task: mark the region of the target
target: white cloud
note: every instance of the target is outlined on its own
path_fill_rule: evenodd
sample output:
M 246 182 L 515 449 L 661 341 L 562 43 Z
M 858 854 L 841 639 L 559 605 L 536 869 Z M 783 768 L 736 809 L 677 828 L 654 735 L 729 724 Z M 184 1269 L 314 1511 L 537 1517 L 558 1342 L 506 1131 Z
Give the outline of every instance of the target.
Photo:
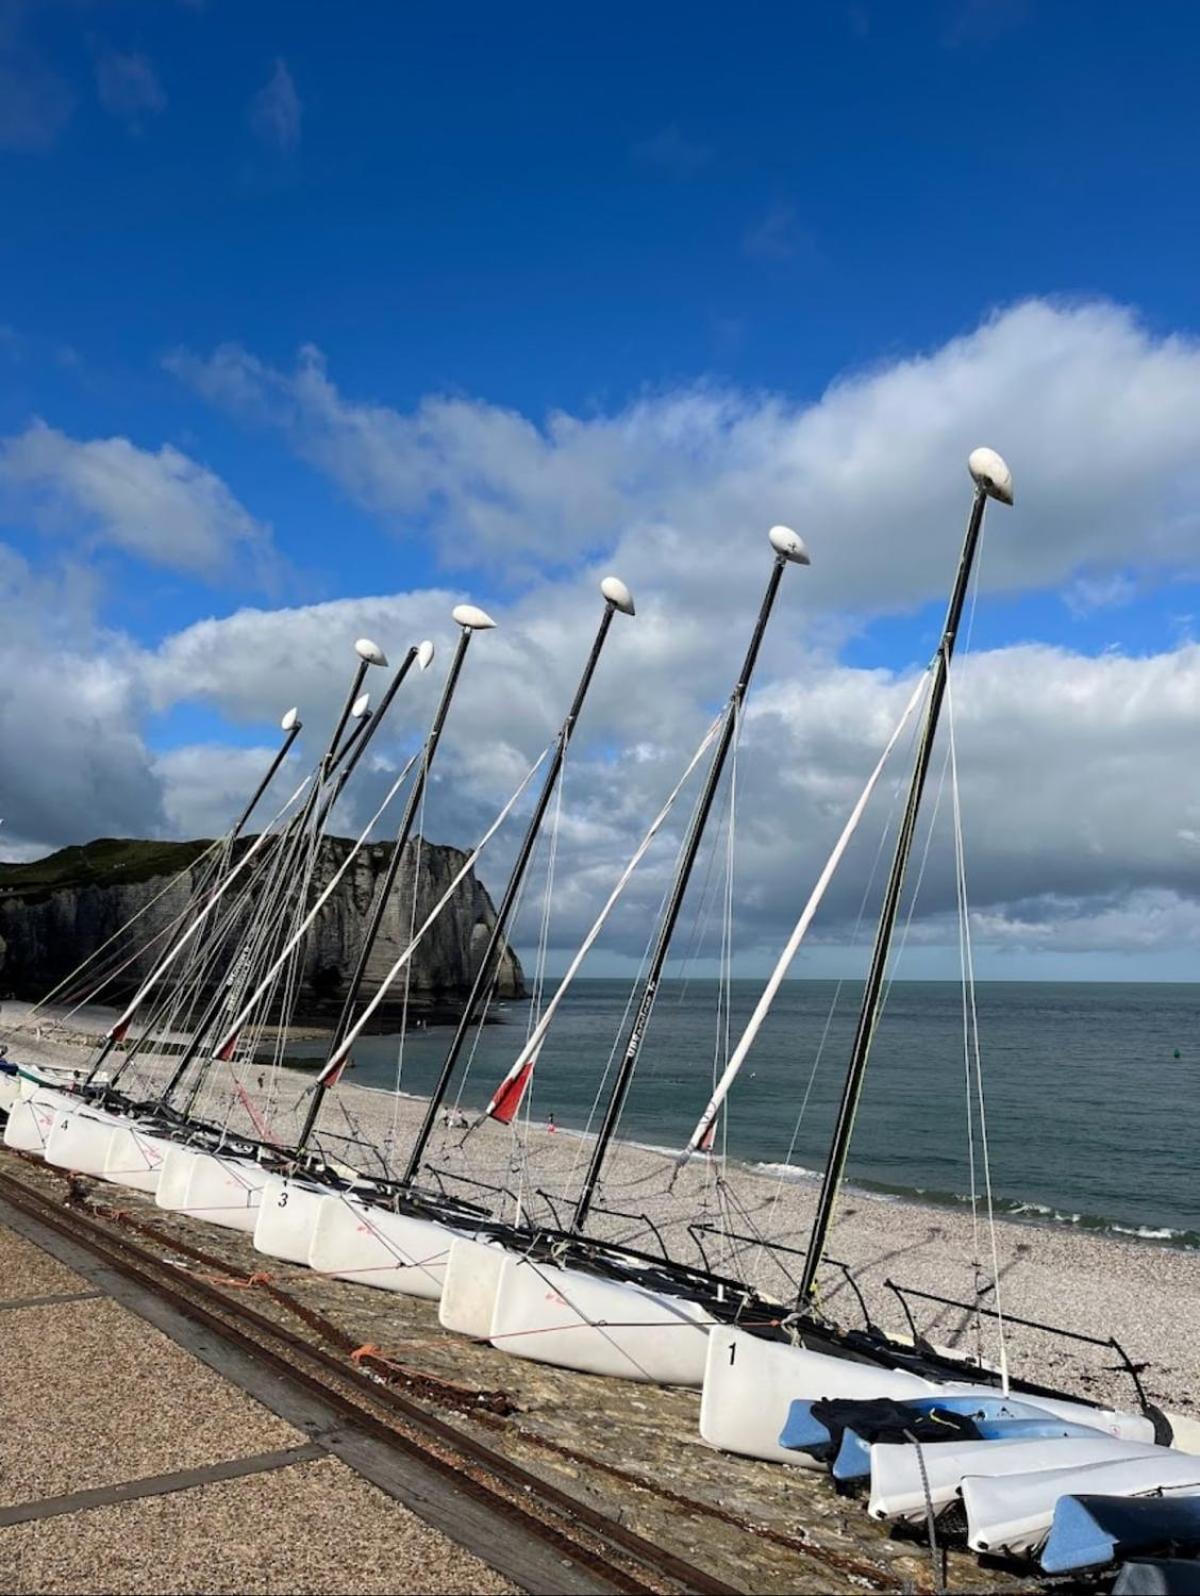
M 135 651 L 124 640 L 98 631 L 92 621 L 92 587 L 86 573 L 66 565 L 55 578 L 37 577 L 14 552 L 0 544 L 0 727 L 0 741 L 6 752 L 0 777 L 0 858 L 27 857 L 32 843 L 44 850 L 104 835 L 147 835 L 161 830 L 164 819 L 140 725 L 145 707 L 139 693 Z
M 156 452 L 142 450 L 125 437 L 78 441 L 36 419 L 23 433 L 0 442 L 0 488 L 4 488 L 12 514 L 30 507 L 48 528 L 85 531 L 94 543 L 111 545 L 146 561 L 210 579 L 230 571 L 236 562 L 245 562 L 250 578 L 262 581 L 271 564 L 270 531 L 243 507 L 217 475 L 167 443 Z
M 254 96 L 251 102 L 249 116 L 251 129 L 262 142 L 282 152 L 290 151 L 299 144 L 301 133 L 302 103 L 287 64 L 281 58 L 276 60 L 273 71 L 267 82 Z
M 635 588 L 638 617 L 617 620 L 570 757 L 552 941 L 567 949 L 584 927 L 732 681 L 770 565 L 764 529 L 778 519 L 798 525 L 812 547 L 813 568 L 787 572 L 751 701 L 738 769 L 737 947 L 762 963 L 781 942 L 910 689 L 911 674 L 850 669 L 834 655 L 841 628 L 945 594 L 970 494 L 964 456 L 981 441 L 1003 449 L 1016 472 L 1017 506 L 992 508 L 982 573 L 984 592 L 1072 584 L 1077 602 L 1118 601 L 1124 587 L 1194 566 L 1200 349 L 1190 340 L 1152 337 L 1129 313 L 1108 305 L 1065 307 L 1033 302 L 1008 311 L 934 353 L 848 378 L 810 405 L 704 389 L 642 397 L 610 416 L 530 418 L 480 401 L 434 395 L 409 412 L 344 397 L 314 350 L 283 372 L 236 348 L 170 364 L 208 397 L 279 432 L 361 504 L 439 539 L 449 559 L 542 573 L 494 611 L 501 627 L 474 642 L 429 798 L 426 834 L 463 845 L 477 835 L 563 715 L 601 608 L 593 583 L 611 567 Z M 1200 695 L 1200 649 L 1189 643 L 1147 658 L 1090 658 L 1047 645 L 1000 648 L 963 659 L 953 690 L 976 935 L 999 955 L 1194 947 L 1200 935 L 1200 808 L 1184 768 Z M 102 638 L 96 656 L 113 674 L 113 735 L 137 728 L 146 712 L 197 698 L 240 725 L 268 724 L 298 701 L 315 749 L 346 688 L 355 636 L 373 635 L 395 660 L 409 642 L 431 634 L 442 652 L 434 673 L 406 685 L 380 749 L 391 760 L 426 726 L 454 638 L 447 614 L 455 600 L 482 595 L 449 587 L 202 621 L 143 653 Z M 147 822 L 190 833 L 214 829 L 245 772 L 216 780 L 217 753 L 193 748 L 155 762 L 141 799 Z M 888 786 L 835 884 L 815 930 L 834 950 L 850 936 L 874 860 Z M 954 881 L 943 800 L 912 935 L 918 948 L 953 942 Z M 672 861 L 666 836 L 626 909 L 614 921 L 609 948 L 640 949 Z M 340 824 L 349 832 L 378 799 L 386 773 L 376 768 L 351 792 Z M 503 879 L 504 849 L 482 871 L 493 888 Z M 76 836 L 92 831 L 81 802 Z
M 167 97 L 151 61 L 139 52 L 124 53 L 107 48 L 96 62 L 97 92 L 102 108 L 125 123 L 133 131 L 140 131 L 144 116 L 161 114 L 167 106 Z
M 1200 803 L 1179 773 L 1200 695 L 1200 648 L 1191 644 L 1148 659 L 1090 658 L 1043 646 L 1005 648 L 963 659 L 953 693 L 972 897 L 981 942 L 1001 950 L 1160 946 L 1169 929 L 1193 942 L 1200 901 Z M 738 605 L 721 628 L 677 627 L 660 596 L 646 592 L 634 621 L 620 620 L 606 650 L 570 756 L 554 921 L 556 946 L 567 948 L 581 932 L 689 753 L 735 670 L 752 615 Z M 739 760 L 738 947 L 761 962 L 782 940 L 910 691 L 911 676 L 853 669 L 804 651 L 769 672 L 751 698 Z M 237 720 L 266 719 L 297 699 L 316 746 L 345 689 L 355 635 L 372 635 L 398 660 L 406 643 L 428 632 L 442 648 L 434 673 L 405 687 L 381 749 L 412 745 L 427 723 L 454 638 L 447 611 L 458 594 L 436 591 L 208 620 L 170 639 L 140 664 L 144 692 L 158 705 L 195 693 Z M 465 845 L 477 834 L 551 736 L 570 696 L 601 606 L 589 586 L 572 583 L 497 613 L 502 628 L 475 641 L 449 721 L 427 815 L 428 836 Z M 816 934 L 844 942 L 856 920 L 885 814 L 904 784 L 902 759 L 830 894 Z M 942 798 L 914 927 L 913 944 L 952 945 L 954 892 L 948 799 Z M 681 812 L 615 924 L 609 946 L 631 952 L 643 941 L 687 813 Z M 362 822 L 387 782 L 381 769 L 362 778 L 343 809 L 343 830 Z M 512 838 L 485 866 L 485 880 L 498 886 Z M 190 800 L 182 783 L 171 803 L 178 822 Z M 925 813 L 937 808 L 939 753 Z M 1173 917 L 1149 908 L 1170 901 L 1182 905 Z
M 355 501 L 411 533 L 433 530 L 448 561 L 488 561 L 510 574 L 522 561 L 568 569 L 601 552 L 627 565 L 629 580 L 657 579 L 671 569 L 684 602 L 705 586 L 737 579 L 749 540 L 774 520 L 796 525 L 808 539 L 815 564 L 805 580 L 806 603 L 855 616 L 901 610 L 944 592 L 966 501 L 965 455 L 980 442 L 1001 449 L 1016 472 L 1017 508 L 996 513 L 983 562 L 983 588 L 1020 590 L 1061 583 L 1081 571 L 1092 577 L 1195 566 L 1200 483 L 1200 345 L 1186 338 L 1152 336 L 1128 310 L 1107 304 L 1064 306 L 1032 300 L 1002 313 L 940 349 L 838 381 L 813 405 L 704 387 L 641 397 L 613 414 L 579 417 L 555 411 L 541 423 L 483 400 L 430 395 L 408 412 L 342 395 L 316 349 L 305 348 L 292 371 L 278 370 L 233 345 L 205 359 L 177 353 L 169 367 L 210 400 L 282 432 L 296 452 L 336 480 Z

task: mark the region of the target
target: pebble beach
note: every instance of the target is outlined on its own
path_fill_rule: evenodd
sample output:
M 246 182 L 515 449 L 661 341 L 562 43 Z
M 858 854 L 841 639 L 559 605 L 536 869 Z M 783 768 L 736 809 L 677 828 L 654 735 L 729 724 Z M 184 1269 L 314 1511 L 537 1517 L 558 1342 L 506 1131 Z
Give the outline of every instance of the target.
M 1005 1345 L 1012 1370 L 1127 1407 L 1134 1401 L 1134 1389 L 1113 1348 L 1061 1339 L 1011 1322 L 1018 1318 L 1046 1323 L 1103 1341 L 1114 1336 L 1133 1360 L 1149 1364 L 1143 1377 L 1150 1400 L 1181 1413 L 1200 1414 L 1200 1254 L 1140 1239 L 1108 1237 L 1055 1225 L 999 1220 L 989 1227 L 984 1210 L 971 1214 L 848 1188 L 838 1210 L 830 1252 L 845 1269 L 829 1265 L 823 1275 L 822 1304 L 828 1316 L 847 1326 L 862 1322 L 856 1289 L 873 1321 L 898 1332 L 906 1329 L 903 1311 L 887 1281 L 962 1303 L 972 1300 L 978 1273 L 999 1283 L 999 1306 L 1006 1318 Z M 697 1158 L 680 1170 L 672 1153 L 625 1141 L 616 1147 L 591 1225 L 595 1232 L 652 1253 L 662 1244 L 672 1256 L 699 1262 L 701 1244 L 713 1269 L 740 1276 L 783 1302 L 793 1293 L 800 1257 L 763 1244 L 803 1249 L 815 1204 L 817 1184 L 742 1165 Z M 440 1126 L 427 1158 L 445 1182 L 481 1182 L 507 1189 L 508 1214 L 518 1199 L 532 1218 L 564 1217 L 587 1158 L 588 1138 L 542 1122 L 505 1128 L 488 1121 L 465 1135 L 461 1126 Z M 371 1145 L 399 1165 L 423 1114 L 425 1101 L 344 1082 L 331 1095 L 321 1122 L 325 1149 L 370 1173 L 379 1169 L 361 1149 Z M 256 1121 L 287 1146 L 305 1108 L 312 1074 L 249 1064 L 213 1074 L 201 1107 L 209 1120 L 252 1133 Z M 100 1008 L 63 1016 L 9 1002 L 0 1015 L 0 1037 L 15 1061 L 83 1068 L 113 1014 Z M 999 1356 L 996 1323 L 964 1309 L 912 1297 L 909 1302 L 920 1331 L 935 1341 Z M 139 1060 L 140 1081 L 148 1088 L 171 1067 L 169 1058 Z M 737 1233 L 744 1240 L 725 1240 L 715 1232 Z M 478 1195 L 478 1188 L 459 1184 L 460 1193 Z

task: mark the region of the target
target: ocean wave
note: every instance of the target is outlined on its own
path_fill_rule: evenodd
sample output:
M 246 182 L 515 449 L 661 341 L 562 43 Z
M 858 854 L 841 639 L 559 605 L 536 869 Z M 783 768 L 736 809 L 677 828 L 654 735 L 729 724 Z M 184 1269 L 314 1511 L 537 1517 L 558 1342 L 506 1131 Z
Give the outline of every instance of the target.
M 751 1167 L 757 1173 L 769 1175 L 783 1180 L 806 1181 L 813 1181 L 821 1179 L 820 1172 L 804 1166 L 782 1162 L 754 1163 Z

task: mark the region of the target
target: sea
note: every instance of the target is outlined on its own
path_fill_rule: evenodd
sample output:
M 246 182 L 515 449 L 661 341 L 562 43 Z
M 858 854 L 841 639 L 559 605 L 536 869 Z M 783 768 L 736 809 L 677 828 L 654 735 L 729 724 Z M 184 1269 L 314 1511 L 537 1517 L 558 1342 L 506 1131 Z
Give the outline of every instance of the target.
M 977 983 L 976 996 L 993 1195 L 998 1212 L 1036 1223 L 1073 1226 L 1175 1247 L 1200 1249 L 1200 984 Z M 874 1043 L 848 1169 L 850 1183 L 876 1193 L 951 1206 L 966 1202 L 970 1188 L 962 991 L 958 982 L 894 983 Z M 815 1180 L 825 1160 L 857 1015 L 861 983 L 793 979 L 784 984 L 730 1098 L 723 1149 L 730 1158 L 798 1181 Z M 708 1096 L 726 1034 L 717 981 L 663 982 L 622 1119 L 621 1135 L 651 1146 L 676 1150 L 686 1141 Z M 530 1116 L 569 1129 L 598 1128 L 598 1089 L 621 1029 L 631 989 L 629 980 L 580 979 L 565 996 L 535 1071 Z M 453 1093 L 467 1112 L 482 1106 L 523 1045 L 531 1017 L 527 1001 L 494 1006 L 491 1023 L 478 1032 L 469 1068 Z M 408 1031 L 403 1050 L 400 1090 L 426 1095 L 433 1083 L 452 1032 L 440 1027 Z M 391 1091 L 397 1085 L 398 1037 L 381 1035 L 361 1038 L 354 1052 L 354 1082 Z M 729 989 L 728 1031 L 735 1041 L 761 992 L 760 981 L 738 980 Z

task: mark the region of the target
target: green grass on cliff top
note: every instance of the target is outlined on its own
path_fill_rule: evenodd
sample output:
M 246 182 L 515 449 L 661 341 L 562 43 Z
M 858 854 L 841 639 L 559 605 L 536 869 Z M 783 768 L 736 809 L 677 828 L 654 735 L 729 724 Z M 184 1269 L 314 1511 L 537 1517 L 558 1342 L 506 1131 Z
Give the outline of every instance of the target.
M 56 891 L 92 885 L 107 886 L 139 883 L 159 877 L 172 876 L 193 863 L 212 844 L 206 839 L 183 842 L 102 838 L 83 845 L 70 846 L 32 863 L 0 864 L 0 895 L 33 902 Z

